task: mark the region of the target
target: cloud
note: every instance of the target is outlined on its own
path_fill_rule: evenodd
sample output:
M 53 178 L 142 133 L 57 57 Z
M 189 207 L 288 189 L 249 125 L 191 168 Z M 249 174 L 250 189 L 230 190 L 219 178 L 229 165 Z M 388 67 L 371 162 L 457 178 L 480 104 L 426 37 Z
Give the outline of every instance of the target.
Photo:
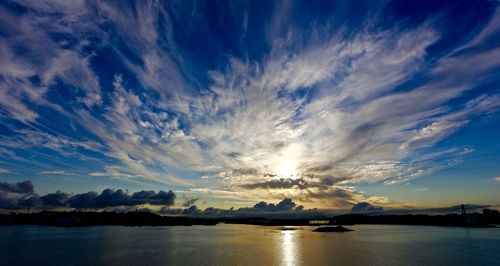
M 11 173 L 10 170 L 2 168 L 0 168 L 0 174 L 6 174 Z
M 262 201 L 254 205 L 253 209 L 265 211 L 289 211 L 295 208 L 296 206 L 295 202 L 294 202 L 289 198 L 285 198 L 277 204 L 276 205 L 272 203 L 267 203 Z
M 186 198 L 182 205 L 182 206 L 187 208 L 188 207 L 192 206 L 199 200 L 201 199 L 199 198 Z
M 100 193 L 92 191 L 73 195 L 59 191 L 41 196 L 35 193 L 31 181 L 27 181 L 16 183 L 0 183 L 0 207 L 9 209 L 23 207 L 58 207 L 98 209 L 121 206 L 132 206 L 148 204 L 148 205 L 171 206 L 175 204 L 176 194 L 171 191 L 165 191 L 161 190 L 157 192 L 153 191 L 147 191 L 143 190 L 130 194 L 126 191 L 121 189 L 116 190 L 107 188 Z
M 105 172 L 93 172 L 89 173 L 90 176 L 99 177 L 105 177 L 122 178 L 131 179 L 135 178 L 140 177 L 140 175 L 134 174 L 122 167 L 112 166 L 105 166 Z
M 37 174 L 44 175 L 57 175 L 70 176 L 74 176 L 77 174 L 67 172 L 64 170 L 55 170 L 51 171 L 42 171 Z
M 197 207 L 196 205 L 193 205 L 189 207 L 183 210 L 182 209 L 182 214 L 185 215 L 190 215 L 192 216 L 200 214 L 201 212 Z
M 354 204 L 351 209 L 351 212 L 356 213 L 379 212 L 383 212 L 383 208 L 374 206 L 367 202 L 362 202 L 360 203 Z
M 0 191 L 3 192 L 7 192 L 18 193 L 27 194 L 34 193 L 34 187 L 30 180 L 14 183 L 0 182 Z
M 494 79 L 499 67 L 500 50 L 494 39 L 499 30 L 498 11 L 494 10 L 484 25 L 461 35 L 470 37 L 457 42 L 450 42 L 442 20 L 447 16 L 433 13 L 417 25 L 409 26 L 399 22 L 383 27 L 385 4 L 379 3 L 366 14 L 360 9 L 359 26 L 353 28 L 345 21 L 307 21 L 302 24 L 291 21 L 294 3 L 276 4 L 276 12 L 262 19 L 262 24 L 252 24 L 246 9 L 234 19 L 239 25 L 219 27 L 204 13 L 201 5 L 194 14 L 190 5 L 152 2 L 94 2 L 12 1 L 26 12 L 12 12 L 4 3 L 0 7 L 0 58 L 5 59 L 0 68 L 0 121 L 10 130 L 0 135 L 0 157 L 16 163 L 22 160 L 33 163 L 40 174 L 71 175 L 68 170 L 43 171 L 64 165 L 71 169 L 81 166 L 82 155 L 95 160 L 89 176 L 142 181 L 205 189 L 210 188 L 214 197 L 229 197 L 268 201 L 274 198 L 293 198 L 298 201 L 340 207 L 367 200 L 369 195 L 343 188 L 361 183 L 383 182 L 388 185 L 404 182 L 456 164 L 472 147 L 441 148 L 436 145 L 475 118 L 498 111 L 500 98 L 495 90 L 479 92 L 476 88 Z M 82 194 L 73 201 L 98 206 L 97 197 L 110 204 L 132 202 L 132 196 L 118 189 L 105 195 L 90 193 Z M 220 29 L 243 30 L 233 33 L 246 41 L 233 46 Z M 205 33 L 207 45 L 198 46 L 190 36 L 200 36 L 198 29 Z M 265 37 L 247 42 L 253 31 L 265 32 Z M 253 41 L 264 51 L 253 51 Z
M 1 192 L 0 195 L 0 208 L 13 208 L 17 207 L 17 198 L 14 197 L 10 194 Z
M 281 178 L 279 179 L 275 179 L 267 181 L 256 183 L 252 183 L 244 184 L 240 185 L 244 188 L 249 189 L 266 189 L 264 188 L 273 189 L 289 189 L 293 188 L 304 189 L 308 187 L 309 187 L 309 182 L 304 179 L 301 178 L 299 179 Z
M 313 174 L 322 178 L 341 177 L 344 183 L 373 182 L 384 181 L 388 184 L 404 182 L 439 169 L 438 160 L 450 160 L 442 165 L 448 166 L 461 154 L 461 150 L 437 152 L 432 146 L 457 130 L 468 122 L 468 118 L 483 114 L 497 109 L 499 99 L 495 95 L 485 98 L 481 96 L 458 107 L 457 111 L 452 111 L 444 105 L 449 99 L 456 97 L 474 85 L 475 78 L 493 70 L 493 66 L 467 75 L 459 82 L 451 78 L 443 82 L 440 76 L 452 77 L 456 70 L 449 68 L 449 57 L 438 61 L 436 70 L 430 75 L 431 80 L 426 86 L 418 86 L 402 91 L 391 91 L 392 88 L 418 71 L 426 50 L 437 38 L 438 33 L 430 27 L 423 27 L 412 30 L 375 33 L 364 32 L 349 40 L 333 38 L 322 43 L 312 44 L 288 57 L 285 51 L 278 50 L 260 65 L 232 58 L 226 71 L 211 73 L 214 83 L 212 90 L 218 94 L 214 114 L 225 114 L 220 122 L 217 115 L 206 124 L 198 124 L 193 134 L 203 132 L 202 139 L 209 139 L 209 144 L 213 144 L 212 157 L 221 159 L 219 163 L 234 169 L 252 169 L 253 175 L 239 171 L 226 171 L 219 175 L 227 182 L 236 186 L 250 189 L 262 189 L 262 193 L 268 193 L 273 188 L 289 189 L 295 186 L 302 187 L 310 182 L 307 178 L 296 180 L 265 178 L 262 172 L 276 174 L 284 161 L 292 161 L 299 173 Z M 318 96 L 292 97 L 285 92 L 308 87 Z M 443 94 L 431 102 L 423 100 L 435 90 Z M 330 74 L 342 72 L 341 69 L 347 69 L 346 77 L 338 81 Z M 464 62 L 477 56 L 470 54 L 461 58 Z M 343 67 L 345 62 L 354 62 L 350 68 Z M 414 36 L 422 40 L 415 47 Z M 396 35 L 400 41 L 395 44 Z M 323 193 L 310 193 L 319 196 Z M 254 121 L 260 121 L 256 127 Z M 308 78 L 302 79 L 302 74 Z
M 180 208 L 163 207 L 159 210 L 145 208 L 140 210 L 154 212 L 165 215 L 173 215 L 205 217 L 230 217 L 237 218 L 250 217 L 285 218 L 297 218 L 310 219 L 316 217 L 332 217 L 338 215 L 352 213 L 374 213 L 390 215 L 425 214 L 430 215 L 440 215 L 454 213 L 461 213 L 461 205 L 435 208 L 411 208 L 403 206 L 396 208 L 383 209 L 382 207 L 378 207 L 366 202 L 363 202 L 352 205 L 353 210 L 346 209 L 338 210 L 312 209 L 306 209 L 301 205 L 289 210 L 280 210 L 278 211 L 274 208 L 263 210 L 262 206 L 276 206 L 277 204 L 264 202 L 253 207 L 235 209 L 235 208 L 224 209 L 212 207 L 209 207 L 203 210 L 194 205 L 184 209 Z M 465 204 L 465 207 L 468 213 L 480 212 L 485 208 L 493 207 L 489 205 Z
M 89 66 L 89 56 L 82 53 L 84 42 L 78 43 L 66 48 L 64 40 L 58 41 L 50 35 L 56 32 L 68 34 L 76 33 L 67 27 L 74 20 L 85 16 L 85 9 L 78 4 L 65 6 L 46 3 L 40 4 L 26 2 L 20 4 L 33 11 L 37 10 L 36 15 L 9 12 L 3 5 L 0 11 L 2 19 L 0 24 L 8 33 L 2 37 L 0 44 L 0 51 L 1 57 L 6 59 L 7 63 L 0 67 L 0 74 L 3 78 L 0 84 L 0 105 L 9 113 L 9 117 L 24 123 L 35 122 L 40 116 L 30 103 L 36 104 L 50 108 L 57 112 L 64 112 L 57 103 L 53 103 L 46 99 L 48 88 L 61 81 L 68 85 L 70 90 L 74 88 L 83 95 L 76 97 L 89 106 L 99 103 L 101 99 L 101 94 L 98 79 Z M 57 22 L 49 20 L 55 14 L 59 14 Z M 23 56 L 19 55 L 18 51 L 19 47 L 23 47 Z M 33 82 L 32 77 L 36 77 L 38 82 Z
M 34 187 L 30 180 L 14 183 L 0 182 L 0 208 L 17 208 L 19 205 L 19 201 L 24 201 L 26 198 L 34 196 Z
M 290 198 L 285 198 L 275 204 L 262 201 L 257 203 L 252 207 L 247 207 L 235 209 L 234 208 L 224 209 L 209 207 L 204 210 L 199 209 L 196 205 L 192 205 L 183 209 L 163 207 L 159 210 L 159 213 L 169 215 L 203 216 L 215 217 L 228 216 L 242 217 L 249 216 L 264 216 L 280 214 L 281 215 L 285 215 L 299 214 L 309 212 L 309 213 L 316 212 L 316 210 L 305 210 L 303 205 L 296 206 L 298 205 Z
M 120 189 L 116 190 L 106 189 L 99 194 L 95 192 L 90 192 L 79 194 L 72 196 L 68 199 L 69 207 L 80 208 L 102 208 L 118 206 L 132 206 L 145 204 L 169 206 L 174 204 L 176 196 L 174 192 L 170 191 L 166 192 L 161 190 L 157 193 L 153 191 L 142 191 L 136 192 L 130 195 L 125 191 Z
M 67 202 L 70 196 L 69 194 L 59 191 L 58 191 L 54 193 L 50 193 L 40 197 L 41 200 L 44 206 L 63 207 L 67 205 Z

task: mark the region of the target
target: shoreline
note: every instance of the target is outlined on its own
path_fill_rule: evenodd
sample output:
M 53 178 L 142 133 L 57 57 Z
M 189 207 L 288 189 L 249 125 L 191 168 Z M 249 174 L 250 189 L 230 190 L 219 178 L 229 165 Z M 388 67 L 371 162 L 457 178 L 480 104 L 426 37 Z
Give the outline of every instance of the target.
M 198 225 L 213 226 L 219 224 L 236 224 L 266 226 L 303 226 L 312 227 L 361 225 L 365 224 L 376 225 L 404 225 L 450 227 L 477 228 L 498 228 L 500 216 L 488 217 L 478 213 L 465 216 L 455 214 L 443 215 L 372 215 L 350 214 L 336 216 L 332 218 L 310 219 L 300 219 L 296 218 L 284 219 L 257 217 L 231 217 L 209 218 L 178 216 L 162 216 L 147 212 L 128 212 L 124 213 L 110 212 L 83 212 L 73 211 L 67 212 L 43 211 L 29 214 L 0 214 L 0 226 L 29 225 L 72 227 L 99 226 L 187 226 Z M 313 223 L 319 219 L 325 222 L 321 224 Z

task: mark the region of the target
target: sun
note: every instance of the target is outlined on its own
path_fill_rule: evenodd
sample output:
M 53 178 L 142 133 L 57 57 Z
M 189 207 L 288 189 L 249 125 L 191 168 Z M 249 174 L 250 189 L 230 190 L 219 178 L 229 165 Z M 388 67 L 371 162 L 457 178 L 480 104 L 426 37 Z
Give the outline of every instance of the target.
M 276 174 L 281 177 L 290 178 L 296 178 L 297 174 L 297 171 L 295 163 L 291 160 L 286 160 L 286 159 L 281 161 L 277 169 Z

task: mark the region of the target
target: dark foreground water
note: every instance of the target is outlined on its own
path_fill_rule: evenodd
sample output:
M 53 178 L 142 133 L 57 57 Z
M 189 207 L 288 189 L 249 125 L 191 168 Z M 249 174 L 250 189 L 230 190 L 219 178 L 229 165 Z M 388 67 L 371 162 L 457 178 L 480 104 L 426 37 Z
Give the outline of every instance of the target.
M 352 226 L 353 232 L 341 233 L 315 233 L 308 227 L 303 227 L 293 231 L 282 231 L 278 228 L 243 225 L 222 225 L 217 226 L 167 227 L 93 227 L 71 228 L 32 226 L 20 226 L 0 227 L 0 265 L 188 265 L 192 266 L 199 265 L 483 265 L 500 265 L 500 229 L 427 227 L 419 226 L 363 225 Z

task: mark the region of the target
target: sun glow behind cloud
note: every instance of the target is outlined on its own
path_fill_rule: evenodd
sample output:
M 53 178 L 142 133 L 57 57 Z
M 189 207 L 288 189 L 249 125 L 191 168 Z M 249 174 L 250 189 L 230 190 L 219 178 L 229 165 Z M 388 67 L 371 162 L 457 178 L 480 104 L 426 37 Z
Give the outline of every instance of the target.
M 297 175 L 297 171 L 296 164 L 291 160 L 285 157 L 283 158 L 279 158 L 280 163 L 277 169 L 276 174 L 281 177 L 289 178 L 293 178 L 294 179 L 298 177 Z

